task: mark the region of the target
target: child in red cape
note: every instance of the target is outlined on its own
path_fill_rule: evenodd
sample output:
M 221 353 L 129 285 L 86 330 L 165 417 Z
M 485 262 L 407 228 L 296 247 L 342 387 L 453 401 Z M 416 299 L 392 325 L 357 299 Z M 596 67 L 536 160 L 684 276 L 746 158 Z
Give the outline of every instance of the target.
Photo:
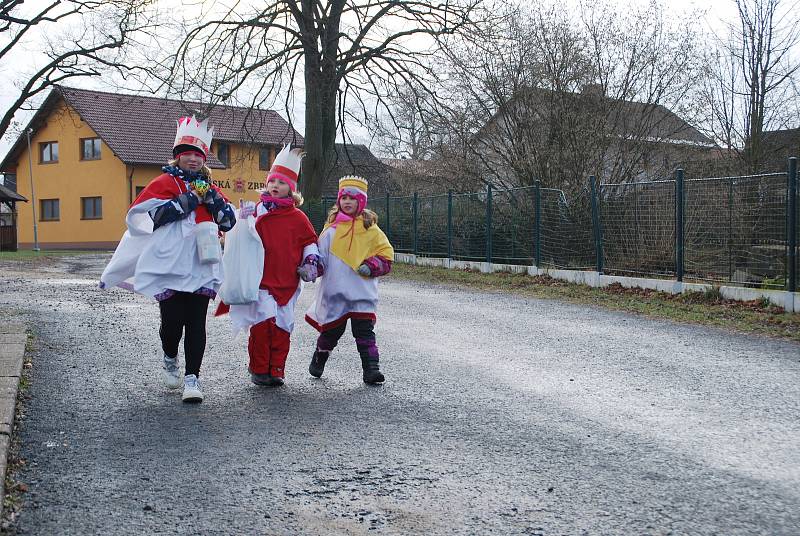
M 217 231 L 229 231 L 236 222 L 234 210 L 225 197 L 211 182 L 211 172 L 205 164 L 214 130 L 208 128 L 208 120 L 199 122 L 193 117 L 179 118 L 173 150 L 174 160 L 162 168 L 163 173 L 150 182 L 132 204 L 126 217 L 127 230 L 101 277 L 101 289 L 117 286 L 154 298 L 159 304 L 161 322 L 159 331 L 163 353 L 162 371 L 165 383 L 170 388 L 183 388 L 183 402 L 202 402 L 204 397 L 199 376 L 206 343 L 206 316 L 209 300 L 215 297 L 223 276 L 220 262 L 202 263 L 195 237 L 201 225 L 214 225 Z M 181 337 L 184 341 L 185 375 L 180 372 L 178 353 Z
M 286 360 L 290 349 L 290 334 L 294 326 L 294 307 L 302 289 L 302 281 L 314 281 L 322 272 L 315 230 L 305 214 L 297 208 L 303 203 L 302 195 L 296 190 L 302 155 L 299 149 L 290 150 L 287 145 L 277 156 L 268 174 L 266 187 L 258 203 L 245 203 L 240 210 L 239 218 L 256 217 L 255 227 L 264 247 L 264 266 L 257 301 L 249 304 L 235 305 L 220 304 L 216 315 L 228 313 L 236 331 L 249 328 L 248 352 L 251 381 L 257 385 L 280 386 L 284 384 Z

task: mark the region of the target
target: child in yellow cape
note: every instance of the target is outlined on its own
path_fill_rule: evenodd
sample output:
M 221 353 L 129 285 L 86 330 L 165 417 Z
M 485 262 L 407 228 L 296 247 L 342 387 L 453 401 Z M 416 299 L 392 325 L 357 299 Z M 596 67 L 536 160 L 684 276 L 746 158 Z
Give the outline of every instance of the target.
M 344 332 L 349 318 L 362 364 L 364 382 L 370 384 L 383 383 L 384 377 L 379 366 L 379 354 L 374 331 L 378 298 L 378 277 L 389 273 L 394 256 L 394 251 L 386 236 L 378 226 L 376 213 L 366 209 L 368 184 L 365 178 L 355 176 L 346 176 L 340 179 L 336 205 L 332 208 L 318 242 L 322 262 L 326 268 L 320 282 L 314 302 L 306 313 L 306 321 L 320 332 L 309 369 L 310 375 L 320 378 L 328 358 Z

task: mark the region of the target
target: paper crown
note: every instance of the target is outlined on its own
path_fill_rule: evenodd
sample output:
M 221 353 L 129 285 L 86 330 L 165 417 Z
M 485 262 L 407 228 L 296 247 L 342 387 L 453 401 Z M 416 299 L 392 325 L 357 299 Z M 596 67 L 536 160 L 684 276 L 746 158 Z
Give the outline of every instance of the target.
M 303 150 L 298 148 L 292 149 L 287 144 L 276 156 L 267 177 L 268 182 L 272 178 L 277 178 L 283 180 L 288 183 L 293 191 L 296 191 L 297 181 L 300 171 L 302 159 L 304 155 Z
M 213 128 L 208 129 L 208 118 L 199 123 L 194 116 L 190 117 L 182 117 L 177 120 L 177 130 L 175 140 L 173 147 L 173 156 L 176 156 L 180 153 L 193 148 L 199 150 L 207 157 L 213 136 L 214 131 Z
M 339 181 L 339 190 L 350 187 L 358 189 L 366 193 L 368 189 L 368 184 L 367 180 L 362 177 L 354 175 L 348 175 L 343 177 Z

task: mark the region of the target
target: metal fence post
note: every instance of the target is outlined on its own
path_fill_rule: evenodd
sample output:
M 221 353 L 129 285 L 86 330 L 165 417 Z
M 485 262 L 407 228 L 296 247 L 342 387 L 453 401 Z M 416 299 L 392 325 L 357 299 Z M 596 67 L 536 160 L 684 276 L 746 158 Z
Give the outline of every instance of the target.
M 675 242 L 676 264 L 676 278 L 679 282 L 683 281 L 684 271 L 684 169 L 678 168 L 675 172 L 675 205 L 676 209 L 675 216 Z
M 491 264 L 492 260 L 492 185 L 488 183 L 487 188 L 486 211 L 486 262 Z
M 598 179 L 594 176 L 590 176 L 589 179 L 591 194 L 591 199 L 592 217 L 596 254 L 596 269 L 598 273 L 603 273 L 604 261 L 603 257 L 602 234 L 599 200 L 598 195 Z
M 636 265 L 641 267 L 641 235 L 639 211 L 639 200 L 638 183 L 634 182 L 633 186 L 634 192 L 634 209 L 635 231 L 635 245 Z
M 727 241 L 728 249 L 729 281 L 733 281 L 733 271 L 734 271 L 732 255 L 732 220 L 733 198 L 733 193 L 734 189 L 733 178 L 728 178 L 728 226 Z
M 535 247 L 535 254 L 534 258 L 536 267 L 541 268 L 541 184 L 538 179 L 535 183 L 535 220 L 534 225 Z
M 794 293 L 797 289 L 796 285 L 797 263 L 797 157 L 791 157 L 788 161 L 788 174 L 787 181 L 788 185 L 787 212 L 787 244 L 788 248 L 787 255 L 787 290 Z
M 430 201 L 430 219 L 428 223 L 429 229 L 428 238 L 429 236 L 429 247 L 428 249 L 429 255 L 434 256 L 434 233 L 435 211 L 435 198 L 431 196 Z
M 418 253 L 418 193 L 414 191 L 413 200 L 413 254 L 416 256 Z
M 452 193 L 453 193 L 452 189 L 448 189 L 447 214 L 447 255 L 448 259 L 452 259 L 452 233 L 453 229 L 452 210 Z
M 386 229 L 386 234 L 387 238 L 391 243 L 391 236 L 390 213 L 390 195 L 387 191 L 385 198 L 385 215 L 386 223 L 385 221 Z

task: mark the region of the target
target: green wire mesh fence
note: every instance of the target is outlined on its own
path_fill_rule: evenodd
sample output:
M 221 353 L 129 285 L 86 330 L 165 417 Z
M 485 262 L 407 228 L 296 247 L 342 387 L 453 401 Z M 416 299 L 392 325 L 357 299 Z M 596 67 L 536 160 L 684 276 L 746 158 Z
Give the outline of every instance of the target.
M 800 268 L 788 253 L 797 250 L 796 236 L 800 236 L 800 191 L 795 192 L 795 219 L 791 222 L 788 173 L 717 178 L 683 179 L 646 182 L 602 185 L 585 189 L 570 199 L 560 190 L 536 186 L 499 190 L 489 188 L 482 192 L 440 194 L 429 196 L 387 196 L 371 198 L 369 208 L 378 214 L 379 223 L 397 252 L 433 257 L 568 269 L 597 270 L 612 274 L 677 278 L 771 288 L 790 288 L 790 264 L 794 261 L 795 283 L 800 277 Z M 336 200 L 328 197 L 303 207 L 317 230 L 322 230 L 327 213 Z M 794 238 L 788 232 L 792 223 L 795 227 Z M 682 191 L 682 213 L 678 210 Z
M 787 245 L 786 220 L 787 200 L 786 174 L 767 175 L 686 181 L 686 222 L 685 269 L 688 277 L 704 280 L 733 282 L 741 284 L 759 284 L 765 286 L 783 287 L 785 283 L 786 249 Z
M 585 190 L 569 202 L 562 191 L 553 189 L 542 189 L 541 200 L 541 247 L 542 251 L 541 266 L 568 269 L 592 269 L 595 264 L 595 250 L 592 225 L 591 202 L 589 191 Z
M 607 271 L 633 275 L 663 275 L 670 276 L 675 274 L 675 181 L 656 181 L 658 182 L 602 185 L 600 189 L 601 203 L 601 218 L 603 229 L 604 266 Z

